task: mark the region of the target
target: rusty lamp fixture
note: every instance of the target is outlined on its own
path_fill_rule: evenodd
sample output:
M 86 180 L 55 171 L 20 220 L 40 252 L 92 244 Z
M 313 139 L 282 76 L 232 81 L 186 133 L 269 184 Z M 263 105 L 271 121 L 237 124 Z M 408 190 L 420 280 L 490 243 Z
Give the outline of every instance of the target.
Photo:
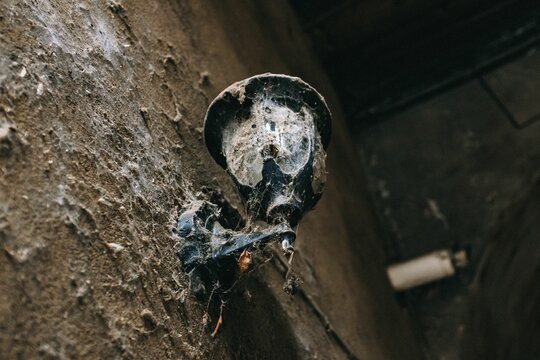
M 175 232 L 184 240 L 178 252 L 184 271 L 190 272 L 194 269 L 206 268 L 214 275 L 230 268 L 230 264 L 245 250 L 260 246 L 271 241 L 279 241 L 285 252 L 291 252 L 296 235 L 294 230 L 304 213 L 312 208 L 321 197 L 326 178 L 325 166 L 326 148 L 329 142 L 331 130 L 331 114 L 322 96 L 314 89 L 299 78 L 268 73 L 251 77 L 228 87 L 212 102 L 207 112 L 204 124 L 204 137 L 207 148 L 215 161 L 229 173 L 241 196 L 249 219 L 247 228 L 239 231 L 225 227 L 228 222 L 219 206 L 208 201 L 198 200 L 190 202 L 181 212 Z

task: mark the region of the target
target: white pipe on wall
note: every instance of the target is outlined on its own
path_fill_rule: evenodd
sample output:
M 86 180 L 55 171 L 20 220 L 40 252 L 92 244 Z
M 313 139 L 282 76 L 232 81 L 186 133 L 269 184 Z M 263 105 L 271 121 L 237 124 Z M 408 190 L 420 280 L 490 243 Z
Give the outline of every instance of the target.
M 392 265 L 387 268 L 387 273 L 394 290 L 401 291 L 425 284 L 451 276 L 455 274 L 455 268 L 452 261 L 452 253 L 448 250 L 439 250 L 432 253 L 404 262 Z

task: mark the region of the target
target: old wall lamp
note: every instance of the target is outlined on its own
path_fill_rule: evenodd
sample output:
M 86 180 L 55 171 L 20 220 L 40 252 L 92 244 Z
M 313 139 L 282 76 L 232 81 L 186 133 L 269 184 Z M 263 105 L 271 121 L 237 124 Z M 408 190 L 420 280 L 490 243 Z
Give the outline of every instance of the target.
M 214 160 L 229 173 L 241 196 L 249 219 L 247 227 L 239 231 L 225 227 L 227 222 L 219 206 L 208 201 L 195 201 L 188 204 L 181 211 L 175 232 L 183 239 L 178 255 L 186 272 L 203 267 L 214 278 L 224 271 L 230 271 L 230 265 L 245 250 L 260 246 L 271 241 L 279 241 L 285 253 L 292 251 L 295 238 L 295 228 L 305 212 L 312 208 L 321 197 L 326 179 L 325 164 L 325 150 L 329 143 L 331 130 L 331 114 L 322 96 L 313 88 L 299 78 L 269 73 L 255 76 L 233 84 L 220 93 L 208 108 L 204 124 L 204 141 Z

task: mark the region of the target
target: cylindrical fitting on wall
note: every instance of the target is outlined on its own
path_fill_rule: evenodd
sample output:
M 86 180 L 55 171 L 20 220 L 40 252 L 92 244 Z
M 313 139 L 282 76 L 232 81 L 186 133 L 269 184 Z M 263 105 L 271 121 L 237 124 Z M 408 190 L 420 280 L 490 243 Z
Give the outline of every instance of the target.
M 405 262 L 392 265 L 387 268 L 387 273 L 393 288 L 397 291 L 405 290 L 455 275 L 455 269 L 451 252 L 447 250 L 440 250 Z

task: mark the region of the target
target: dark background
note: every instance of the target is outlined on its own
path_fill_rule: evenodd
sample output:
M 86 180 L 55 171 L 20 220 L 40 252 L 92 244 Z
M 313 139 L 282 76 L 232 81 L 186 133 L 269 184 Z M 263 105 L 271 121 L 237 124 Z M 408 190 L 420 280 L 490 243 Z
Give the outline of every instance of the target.
M 338 92 L 357 148 L 370 181 L 371 196 L 384 238 L 387 263 L 397 262 L 440 249 L 467 249 L 472 263 L 455 277 L 399 294 L 398 299 L 410 312 L 417 334 L 424 346 L 428 359 L 459 359 L 460 345 L 468 319 L 469 289 L 473 285 L 479 262 L 484 257 L 486 247 L 501 224 L 500 215 L 533 187 L 540 163 L 540 81 L 540 53 L 536 52 L 540 37 L 540 3 L 531 1 L 422 1 L 312 1 L 290 0 L 315 51 Z M 532 260 L 526 266 L 538 266 L 538 261 Z

